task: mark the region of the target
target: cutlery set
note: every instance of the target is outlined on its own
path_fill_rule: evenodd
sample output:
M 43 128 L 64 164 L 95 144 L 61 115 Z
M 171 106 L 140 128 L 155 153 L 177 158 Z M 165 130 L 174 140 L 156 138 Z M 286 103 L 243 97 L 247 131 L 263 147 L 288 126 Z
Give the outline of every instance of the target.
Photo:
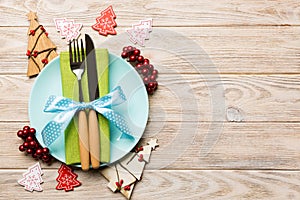
M 77 39 L 69 42 L 69 51 L 70 67 L 72 71 L 77 78 L 79 91 L 79 101 L 84 103 L 83 96 L 82 88 L 81 79 L 86 67 L 87 69 L 88 81 L 89 95 L 89 100 L 92 101 L 98 98 L 100 94 L 99 93 L 98 86 L 97 67 L 95 50 L 93 42 L 89 35 L 85 34 L 85 48 L 84 50 L 83 39 L 80 40 L 80 47 Z M 97 113 L 91 109 L 87 111 L 81 109 L 78 113 L 78 129 L 80 152 L 80 156 L 81 166 L 82 170 L 87 171 L 90 167 L 90 161 L 93 168 L 95 169 L 99 168 L 100 164 L 100 139 Z

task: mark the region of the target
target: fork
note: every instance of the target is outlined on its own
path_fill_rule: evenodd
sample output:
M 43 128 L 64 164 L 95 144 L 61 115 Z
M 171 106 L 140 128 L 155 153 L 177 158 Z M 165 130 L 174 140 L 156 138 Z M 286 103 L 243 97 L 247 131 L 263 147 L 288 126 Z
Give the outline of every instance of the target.
M 82 90 L 81 79 L 85 69 L 85 56 L 82 38 L 81 40 L 81 47 L 79 48 L 78 40 L 73 40 L 73 42 L 70 41 L 69 46 L 69 53 L 70 65 L 72 72 L 76 75 L 78 83 L 79 91 L 79 101 L 83 103 L 83 95 Z M 87 120 L 86 112 L 84 110 L 80 110 L 78 113 L 78 132 L 79 136 L 80 156 L 81 166 L 82 170 L 87 171 L 89 168 L 89 139 Z M 72 42 L 73 44 L 73 51 L 75 52 L 72 52 Z M 80 54 L 81 51 L 81 56 Z

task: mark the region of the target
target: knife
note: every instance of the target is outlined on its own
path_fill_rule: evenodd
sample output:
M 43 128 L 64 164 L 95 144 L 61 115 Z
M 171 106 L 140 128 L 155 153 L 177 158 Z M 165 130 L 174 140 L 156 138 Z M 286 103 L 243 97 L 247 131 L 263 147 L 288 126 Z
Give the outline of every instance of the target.
M 91 102 L 99 97 L 98 85 L 97 68 L 97 67 L 95 50 L 94 45 L 92 40 L 88 34 L 85 34 L 86 53 L 87 71 L 88 78 L 89 98 Z M 91 109 L 90 108 L 88 117 L 89 135 L 90 155 L 92 167 L 95 169 L 99 168 L 100 164 L 100 142 L 99 127 L 97 115 L 95 111 Z

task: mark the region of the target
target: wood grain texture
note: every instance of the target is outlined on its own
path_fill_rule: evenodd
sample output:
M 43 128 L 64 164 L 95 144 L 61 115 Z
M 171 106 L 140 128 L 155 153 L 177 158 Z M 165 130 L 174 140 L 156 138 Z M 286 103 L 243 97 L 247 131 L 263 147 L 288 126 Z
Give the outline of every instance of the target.
M 155 94 L 149 98 L 150 102 L 150 121 L 173 121 L 180 122 L 185 121 L 189 122 L 210 121 L 233 121 L 229 117 L 228 109 L 233 109 L 238 117 L 242 118 L 242 122 L 280 122 L 284 121 L 289 122 L 299 122 L 300 118 L 299 114 L 300 110 L 300 75 L 224 75 L 166 74 L 160 74 L 158 79 L 159 83 L 159 88 Z M 28 112 L 27 110 L 30 92 L 34 79 L 29 79 L 23 75 L 0 75 L 0 82 L 1 86 L 0 91 L 2 95 L 0 107 L 1 111 L 0 116 L 0 120 L 5 121 L 28 121 Z M 159 100 L 164 98 L 164 102 Z M 14 88 L 13 92 L 10 91 Z
M 100 159 L 101 161 L 100 154 L 101 156 L 100 147 L 100 139 L 99 126 L 98 122 L 97 113 L 93 110 L 89 110 L 88 117 L 88 125 L 89 131 L 88 129 L 89 135 L 89 145 L 91 164 L 93 168 L 94 169 L 98 169 L 100 165 Z
M 146 48 L 142 48 L 142 53 L 151 60 L 155 67 L 159 69 L 160 73 L 199 73 L 203 74 L 220 73 L 232 73 L 236 74 L 240 73 L 265 74 L 283 73 L 284 74 L 298 73 L 300 69 L 299 57 L 300 53 L 300 27 L 263 27 L 195 27 L 183 28 L 179 27 L 155 28 L 151 34 L 151 40 L 146 41 Z M 0 39 L 2 46 L 0 50 L 1 55 L 0 60 L 0 73 L 3 74 L 25 74 L 28 60 L 25 54 L 27 50 L 27 27 L 0 27 L 0 32 L 5 33 Z M 130 45 L 129 38 L 125 32 L 125 28 L 119 28 L 119 32 L 117 36 L 106 38 L 103 37 L 89 27 L 84 27 L 81 33 L 89 33 L 94 40 L 97 48 L 107 47 L 114 54 L 119 55 L 123 46 Z M 44 26 L 49 33 L 49 37 L 57 46 L 58 52 L 67 51 L 67 45 L 65 40 L 61 39 L 58 32 L 52 27 Z M 165 38 L 170 36 L 168 43 L 164 42 Z M 178 41 L 182 41 L 182 45 L 178 46 Z M 192 44 L 188 46 L 184 45 L 188 42 Z M 43 25 L 43 20 L 39 22 Z M 171 47 L 175 51 L 170 51 Z
M 219 124 L 213 123 L 163 122 L 150 122 L 147 127 L 144 137 L 144 141 L 149 141 L 149 138 L 157 138 L 160 145 L 152 154 L 150 164 L 147 169 L 249 169 L 299 169 L 300 165 L 299 156 L 300 149 L 299 145 L 300 139 L 298 133 L 300 130 L 300 123 L 281 124 L 275 123 L 231 123 Z M 2 130 L 0 130 L 0 159 L 2 160 L 1 167 L 10 169 L 19 168 L 25 168 L 37 162 L 29 156 L 25 156 L 24 153 L 18 151 L 18 147 L 22 142 L 16 135 L 17 130 L 24 124 L 14 123 L 1 123 Z M 58 169 L 58 162 L 55 162 L 52 166 L 42 165 L 42 168 L 51 168 Z
M 299 171 L 223 171 L 207 170 L 203 171 L 193 170 L 145 170 L 142 181 L 136 185 L 133 194 L 132 199 L 174 199 L 174 192 L 176 191 L 176 199 L 232 199 L 236 200 L 245 199 L 261 199 L 265 200 L 274 199 L 300 199 L 300 186 L 299 181 L 300 175 Z M 59 199 L 75 199 L 80 196 L 91 199 L 124 199 L 124 197 L 117 193 L 112 193 L 106 186 L 107 182 L 98 172 L 94 171 L 87 173 L 77 170 L 79 181 L 84 181 L 82 186 L 75 188 L 73 192 L 56 191 L 55 187 L 57 183 L 55 179 L 58 175 L 57 170 L 44 170 L 44 174 L 42 177 L 45 181 L 41 185 L 44 190 L 43 192 L 36 192 L 30 193 L 25 191 L 21 187 L 17 185 L 17 181 L 26 170 L 0 170 L 0 177 L 6 176 L 6 180 L 0 179 L 0 186 L 1 196 L 7 199 L 33 199 L 31 198 L 46 199 L 52 198 Z M 18 192 L 14 189 L 18 186 Z
M 89 140 L 89 131 L 87 116 L 85 110 L 81 110 L 78 114 L 78 122 L 79 120 L 78 127 L 79 142 L 80 150 L 80 162 L 82 166 L 82 170 L 87 171 L 89 170 L 90 163 L 90 159 Z
M 218 3 L 207 0 L 201 1 L 196 0 L 176 1 L 164 2 L 157 0 L 143 1 L 141 0 L 124 2 L 119 0 L 113 2 L 100 2 L 96 0 L 91 0 L 83 2 L 78 1 L 75 5 L 72 0 L 59 1 L 55 0 L 33 1 L 29 0 L 23 1 L 12 1 L 6 0 L 1 2 L 2 18 L 0 22 L 1 26 L 26 26 L 27 20 L 21 17 L 30 10 L 36 11 L 39 17 L 40 21 L 44 21 L 46 25 L 52 24 L 53 17 L 62 17 L 73 18 L 87 25 L 91 25 L 95 22 L 95 18 L 99 15 L 100 11 L 105 9 L 111 3 L 117 16 L 117 22 L 118 26 L 129 26 L 142 18 L 153 18 L 155 22 L 155 26 L 210 26 L 237 25 L 241 26 L 248 25 L 299 25 L 300 20 L 299 13 L 299 2 L 294 0 L 278 1 L 266 0 L 268 1 L 251 0 L 244 2 L 237 0 L 220 0 Z

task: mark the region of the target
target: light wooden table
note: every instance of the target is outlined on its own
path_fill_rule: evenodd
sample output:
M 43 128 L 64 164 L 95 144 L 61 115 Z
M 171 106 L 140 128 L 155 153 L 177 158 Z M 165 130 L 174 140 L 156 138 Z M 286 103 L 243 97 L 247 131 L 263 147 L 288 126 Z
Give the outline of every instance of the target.
M 27 60 L 25 54 L 27 47 L 27 31 L 29 23 L 26 16 L 29 10 L 37 11 L 39 21 L 48 30 L 50 39 L 56 44 L 59 52 L 67 49 L 65 41 L 60 38 L 54 27 L 53 18 L 58 17 L 72 18 L 84 24 L 83 33 L 89 33 L 96 41 L 97 48 L 103 43 L 114 53 L 120 54 L 122 46 L 130 44 L 124 30 L 141 19 L 153 18 L 154 28 L 151 38 L 142 50 L 160 72 L 159 79 L 160 88 L 150 99 L 150 115 L 145 137 L 159 138 L 160 147 L 152 154 L 151 161 L 144 173 L 143 180 L 136 185 L 132 199 L 300 199 L 300 52 L 300 2 L 296 0 L 258 1 L 225 0 L 215 1 L 204 0 L 166 1 L 157 0 L 143 1 L 123 1 L 119 0 L 111 2 L 117 16 L 117 36 L 103 37 L 90 28 L 99 12 L 111 4 L 106 1 L 92 0 L 73 2 L 73 0 L 57 1 L 44 0 L 36 1 L 17 1 L 1 0 L 0 5 L 1 10 L 0 29 L 1 34 L 0 71 L 1 98 L 0 109 L 0 199 L 76 199 L 80 198 L 103 199 L 125 199 L 119 194 L 113 194 L 106 186 L 107 182 L 96 170 L 86 173 L 78 171 L 79 179 L 83 185 L 68 193 L 55 190 L 58 162 L 48 166 L 43 163 L 44 175 L 43 192 L 28 193 L 16 183 L 27 167 L 37 162 L 17 150 L 20 142 L 16 135 L 16 131 L 29 123 L 28 112 L 28 102 L 30 91 L 35 79 L 26 78 Z

